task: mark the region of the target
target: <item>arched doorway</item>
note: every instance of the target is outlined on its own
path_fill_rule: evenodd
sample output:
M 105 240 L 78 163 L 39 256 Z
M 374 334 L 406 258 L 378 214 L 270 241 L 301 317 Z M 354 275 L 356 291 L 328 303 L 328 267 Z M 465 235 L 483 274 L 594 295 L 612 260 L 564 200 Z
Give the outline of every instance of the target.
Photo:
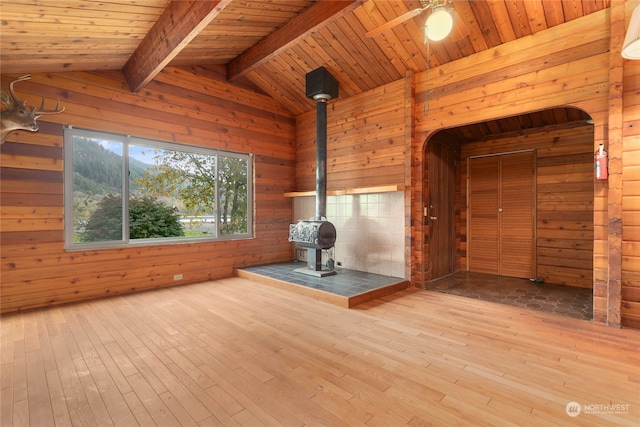
M 593 285 L 593 243 L 594 239 L 593 208 L 594 197 L 593 170 L 593 123 L 587 114 L 577 109 L 558 108 L 549 110 L 477 124 L 442 130 L 433 134 L 425 144 L 424 179 L 424 262 L 426 285 L 435 280 L 459 272 L 476 272 L 502 277 L 512 277 L 591 290 Z

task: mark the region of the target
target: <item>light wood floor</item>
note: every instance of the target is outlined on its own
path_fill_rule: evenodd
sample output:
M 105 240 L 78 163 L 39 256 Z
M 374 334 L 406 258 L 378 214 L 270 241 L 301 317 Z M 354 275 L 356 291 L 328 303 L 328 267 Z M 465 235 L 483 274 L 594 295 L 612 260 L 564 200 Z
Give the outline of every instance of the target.
M 619 330 L 583 321 L 449 295 L 411 289 L 349 310 L 238 277 L 217 281 L 4 316 L 1 320 L 1 426 L 215 426 L 288 426 L 517 425 L 524 426 L 575 425 L 598 426 L 640 424 L 640 330 Z M 570 402 L 579 403 L 582 413 L 571 418 L 565 409 Z

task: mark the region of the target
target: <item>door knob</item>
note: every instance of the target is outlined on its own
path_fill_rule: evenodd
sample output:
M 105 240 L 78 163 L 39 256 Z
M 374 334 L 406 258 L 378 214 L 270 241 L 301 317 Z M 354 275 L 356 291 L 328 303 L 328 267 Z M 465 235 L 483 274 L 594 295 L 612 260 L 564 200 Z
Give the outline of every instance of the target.
M 437 220 L 437 217 L 433 216 L 428 217 L 431 218 L 429 219 L 433 221 Z

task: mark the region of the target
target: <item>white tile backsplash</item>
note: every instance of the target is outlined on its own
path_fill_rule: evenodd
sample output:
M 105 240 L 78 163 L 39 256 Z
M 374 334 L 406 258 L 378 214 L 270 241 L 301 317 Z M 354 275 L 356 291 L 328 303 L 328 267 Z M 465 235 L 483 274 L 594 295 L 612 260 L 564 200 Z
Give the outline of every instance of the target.
M 326 208 L 327 218 L 335 227 L 337 233 L 336 244 L 332 251 L 334 260 L 344 268 L 404 278 L 404 192 L 386 192 L 372 194 L 328 196 Z M 293 223 L 299 220 L 307 220 L 315 216 L 315 196 L 294 197 Z

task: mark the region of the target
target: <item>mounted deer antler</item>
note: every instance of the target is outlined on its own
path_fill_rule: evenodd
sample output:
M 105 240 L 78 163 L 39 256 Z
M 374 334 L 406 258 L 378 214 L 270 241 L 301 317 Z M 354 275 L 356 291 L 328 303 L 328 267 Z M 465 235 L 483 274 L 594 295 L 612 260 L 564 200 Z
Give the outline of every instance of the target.
M 9 83 L 9 93 L 3 88 L 1 88 L 1 99 L 2 105 L 6 108 L 1 113 L 1 129 L 0 144 L 4 143 L 9 133 L 15 130 L 28 130 L 34 132 L 39 129 L 38 125 L 36 121 L 41 115 L 50 114 L 57 114 L 64 111 L 64 107 L 60 109 L 58 101 L 54 110 L 44 110 L 44 96 L 42 99 L 41 105 L 39 109 L 29 109 L 26 105 L 26 101 L 20 101 L 15 94 L 13 87 L 14 83 L 32 78 L 29 74 L 16 78 Z

